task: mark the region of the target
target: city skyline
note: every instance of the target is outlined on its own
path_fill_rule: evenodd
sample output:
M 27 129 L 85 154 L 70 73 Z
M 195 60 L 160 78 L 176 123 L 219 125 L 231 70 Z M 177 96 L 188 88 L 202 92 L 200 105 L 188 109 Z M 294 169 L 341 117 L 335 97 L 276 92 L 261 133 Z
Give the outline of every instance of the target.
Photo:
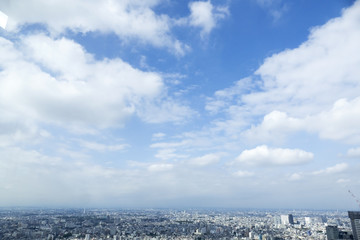
M 359 210 L 360 182 L 360 18 L 360 1 L 340 0 L 328 1 L 326 5 L 319 1 L 250 0 L 176 1 L 166 0 L 80 1 L 8 0 L 0 3 L 0 193 L 0 206 L 99 207 L 195 207 L 317 209 Z

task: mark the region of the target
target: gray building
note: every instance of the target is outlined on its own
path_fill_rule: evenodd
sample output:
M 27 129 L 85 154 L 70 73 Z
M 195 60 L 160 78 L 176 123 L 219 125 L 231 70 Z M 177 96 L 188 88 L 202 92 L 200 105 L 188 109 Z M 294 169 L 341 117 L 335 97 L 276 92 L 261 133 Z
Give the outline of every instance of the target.
M 327 240 L 335 240 L 339 239 L 339 231 L 337 226 L 326 226 L 326 232 Z
M 355 240 L 360 240 L 360 211 L 348 211 L 348 215 L 351 221 L 352 230 L 353 232 L 353 236 Z

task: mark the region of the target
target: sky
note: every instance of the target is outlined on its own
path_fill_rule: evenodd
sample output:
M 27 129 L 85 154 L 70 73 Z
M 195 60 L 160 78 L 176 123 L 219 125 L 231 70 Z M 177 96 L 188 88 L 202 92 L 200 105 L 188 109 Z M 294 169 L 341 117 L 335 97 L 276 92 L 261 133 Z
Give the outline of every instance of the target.
M 174 207 L 178 208 L 199 207 L 298 209 L 336 209 L 359 210 L 360 206 L 348 191 L 360 198 L 360 1 L 340 0 L 321 1 L 249 0 L 178 1 L 168 0 L 89 0 L 85 1 L 57 0 L 0 0 L 0 206 L 79 207 Z

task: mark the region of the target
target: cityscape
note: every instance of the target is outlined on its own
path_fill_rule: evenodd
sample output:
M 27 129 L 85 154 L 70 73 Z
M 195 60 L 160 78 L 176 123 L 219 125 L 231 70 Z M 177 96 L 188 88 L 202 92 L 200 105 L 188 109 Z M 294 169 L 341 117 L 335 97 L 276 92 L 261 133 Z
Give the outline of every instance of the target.
M 139 209 L 135 210 L 129 209 L 52 209 L 30 208 L 0 208 L 0 239 L 5 240 L 15 239 L 20 240 L 34 239 L 45 240 L 65 239 L 78 240 L 103 240 L 107 239 L 116 240 L 134 240 L 189 239 L 264 240 L 275 240 L 306 239 L 323 240 L 352 239 L 358 240 L 360 235 L 360 211 L 326 211 L 304 210 L 272 210 L 202 209 Z

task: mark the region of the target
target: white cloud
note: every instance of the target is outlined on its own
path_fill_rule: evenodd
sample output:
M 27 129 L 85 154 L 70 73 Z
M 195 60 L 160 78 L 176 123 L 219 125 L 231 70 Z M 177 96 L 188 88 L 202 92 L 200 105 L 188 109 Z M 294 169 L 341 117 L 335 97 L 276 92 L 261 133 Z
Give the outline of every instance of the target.
M 221 110 L 228 114 L 228 119 L 217 122 L 218 129 L 231 133 L 235 131 L 239 133 L 260 117 L 265 116 L 265 120 L 259 128 L 254 127 L 247 134 L 252 137 L 260 136 L 268 138 L 272 136 L 272 131 L 277 133 L 274 138 L 284 136 L 289 132 L 305 129 L 309 131 L 316 132 L 323 138 L 339 140 L 346 140 L 360 142 L 357 139 L 359 127 L 355 125 L 359 118 L 358 113 L 360 85 L 358 77 L 360 73 L 360 56 L 353 52 L 360 52 L 360 25 L 358 18 L 360 11 L 360 2 L 356 1 L 354 5 L 343 12 L 342 16 L 331 20 L 321 26 L 312 29 L 308 39 L 297 48 L 284 50 L 267 58 L 254 75 L 247 78 L 249 83 L 244 84 L 244 80 L 240 80 L 231 87 L 216 92 L 209 100 L 205 109 L 215 113 Z M 283 130 L 277 122 L 271 120 L 277 120 L 286 123 Z M 305 122 L 310 125 L 305 127 Z M 229 97 L 224 96 L 227 92 Z
M 84 33 L 91 32 L 100 32 L 105 34 L 113 32 L 120 38 L 126 42 L 131 39 L 135 39 L 139 42 L 148 43 L 158 47 L 166 47 L 177 54 L 182 55 L 186 52 L 188 47 L 184 44 L 180 42 L 171 35 L 171 19 L 166 15 L 157 15 L 152 9 L 162 1 L 155 0 L 139 1 L 138 0 L 112 1 L 79 1 L 75 2 L 68 0 L 63 1 L 57 0 L 50 2 L 43 0 L 22 0 L 14 2 L 5 2 L 2 7 L 11 17 L 8 24 L 8 31 L 18 31 L 24 24 L 34 24 L 38 23 L 42 24 L 54 35 L 65 32 L 67 30 Z
M 153 164 L 149 166 L 148 167 L 148 171 L 153 172 L 160 172 L 172 170 L 174 166 L 172 165 L 174 164 L 168 164 L 163 163 L 159 164 Z
M 176 142 L 163 142 L 155 143 L 150 145 L 151 148 L 170 148 L 181 147 L 189 144 L 189 140 L 182 140 L 184 141 Z
M 303 130 L 311 133 L 314 132 L 318 133 L 320 137 L 325 139 L 340 140 L 352 143 L 360 143 L 360 127 L 358 123 L 360 122 L 360 113 L 358 110 L 360 107 L 360 96 L 350 101 L 343 99 L 336 101 L 331 109 L 322 111 L 318 114 L 313 115 L 309 115 L 303 118 L 297 118 L 289 117 L 285 112 L 274 111 L 264 116 L 262 123 L 257 126 L 252 126 L 249 130 L 245 131 L 244 135 L 249 138 L 259 141 L 278 140 L 294 132 Z M 350 154 L 355 154 L 355 149 L 350 152 Z
M 255 174 L 254 172 L 246 171 L 241 171 L 241 170 L 236 172 L 233 174 L 237 177 L 242 177 L 240 178 L 246 177 L 250 177 L 255 175 Z
M 1 100 L 7 103 L 7 107 L 27 118 L 65 124 L 72 123 L 86 123 L 103 127 L 120 124 L 123 119 L 134 112 L 134 106 L 141 99 L 155 96 L 160 92 L 163 85 L 161 77 L 157 74 L 142 72 L 132 67 L 119 59 L 96 61 L 77 44 L 70 40 L 65 39 L 53 40 L 42 35 L 28 37 L 23 40 L 28 53 L 26 57 L 16 49 L 11 42 L 1 39 L 0 48 L 10 53 L 5 59 L 0 58 L 0 65 L 4 69 L 1 73 Z M 41 70 L 39 66 L 43 66 L 50 70 L 49 74 Z M 31 57 L 38 65 L 25 60 Z
M 80 141 L 80 145 L 85 148 L 90 150 L 103 152 L 110 151 L 120 151 L 125 149 L 129 147 L 129 145 L 127 144 L 118 144 L 112 145 L 104 144 L 96 142 L 84 141 Z
M 102 196 L 109 198 L 119 197 L 123 194 L 129 194 L 137 190 L 135 179 L 131 184 L 127 184 L 129 180 L 134 177 L 135 173 L 122 170 L 109 168 L 83 161 L 67 161 L 61 158 L 48 156 L 36 151 L 26 151 L 19 148 L 9 148 L 4 149 L 0 147 L 0 155 L 2 156 L 0 160 L 0 193 L 3 197 L 0 201 L 2 205 L 10 205 L 14 204 L 22 206 L 50 204 L 59 205 L 78 206 L 102 202 L 107 202 Z
M 192 26 L 201 28 L 201 36 L 203 37 L 211 32 L 214 27 L 216 27 L 217 23 L 220 19 L 225 18 L 229 13 L 227 7 L 214 7 L 210 1 L 197 1 L 195 2 L 191 2 L 190 1 L 189 6 L 191 13 L 189 17 L 189 24 Z
M 344 11 L 343 16 L 331 20 L 324 25 L 312 29 L 311 33 L 307 41 L 302 44 L 297 48 L 290 50 L 286 50 L 267 58 L 263 64 L 256 72 L 263 81 L 262 92 L 250 94 L 244 97 L 245 102 L 254 106 L 260 102 L 261 103 L 257 110 L 274 109 L 274 105 L 280 111 L 284 111 L 296 115 L 314 114 L 320 110 L 330 106 L 334 102 L 341 98 L 352 98 L 357 97 L 360 89 L 360 84 L 357 77 L 360 73 L 360 69 L 357 67 L 360 63 L 360 56 L 353 54 L 356 49 L 360 50 L 359 42 L 360 38 L 359 21 L 356 20 L 360 12 L 360 3 L 356 2 L 354 6 Z
M 165 137 L 166 135 L 166 134 L 162 132 L 157 132 L 159 133 L 154 133 L 152 136 L 153 139 L 161 139 Z
M 292 173 L 294 174 L 290 175 L 289 180 L 292 181 L 297 181 L 302 179 L 303 178 L 303 174 L 301 173 Z
M 200 157 L 197 157 L 192 159 L 188 161 L 189 164 L 197 166 L 205 166 L 210 165 L 216 163 L 220 160 L 221 156 L 221 154 L 210 153 L 212 154 L 207 154 Z
M 360 122 L 360 112 L 357 110 L 360 109 L 360 97 L 358 97 L 350 101 L 345 99 L 341 99 L 335 102 L 333 107 L 329 111 L 325 111 L 314 117 L 309 119 L 314 122 L 310 126 L 310 128 L 314 128 L 318 130 L 320 137 L 328 139 L 339 140 L 343 140 L 347 142 L 351 142 L 360 143 L 360 127 L 358 123 Z
M 280 166 L 287 165 L 297 165 L 306 163 L 312 160 L 314 156 L 313 153 L 307 152 L 303 150 L 298 149 L 276 148 L 270 148 L 264 145 L 249 150 L 245 150 L 236 158 L 236 162 L 250 165 L 261 166 L 267 166 L 271 165 L 276 166 L 276 165 Z
M 346 179 L 340 178 L 342 179 L 338 179 L 337 182 L 338 183 L 346 183 L 350 182 L 350 179 Z
M 7 15 L 0 11 L 0 27 L 4 29 L 6 28 L 8 17 Z
M 328 174 L 334 174 L 343 172 L 348 169 L 348 164 L 346 163 L 340 163 L 333 166 L 320 170 L 312 172 L 313 175 Z
M 164 148 L 166 149 L 159 149 L 155 155 L 155 157 L 164 160 L 173 160 L 182 158 L 186 158 L 187 156 L 187 155 L 176 153 L 176 149 Z
M 352 148 L 347 151 L 347 156 L 350 157 L 359 158 L 360 156 L 360 147 L 356 148 Z
M 80 45 L 71 40 L 65 38 L 53 39 L 47 36 L 40 34 L 23 37 L 17 44 L 0 37 L 0 49 L 2 53 L 0 57 L 0 66 L 2 70 L 0 74 L 0 99 L 3 104 L 0 105 L 0 112 L 4 113 L 2 120 L 7 119 L 11 122 L 24 122 L 24 118 L 35 126 L 37 122 L 42 122 L 61 125 L 69 129 L 100 128 L 122 126 L 126 118 L 138 112 L 145 121 L 151 122 L 174 121 L 179 122 L 193 113 L 191 109 L 174 101 L 162 102 L 169 100 L 161 97 L 166 94 L 162 76 L 154 72 L 144 72 L 131 66 L 120 59 L 113 59 L 95 60 L 93 56 L 85 51 Z M 147 108 L 156 109 L 156 117 L 144 107 L 145 103 Z M 159 109 L 151 104 L 159 104 L 164 107 Z M 150 102 L 156 98 L 156 103 Z
M 286 113 L 277 111 L 273 111 L 265 116 L 261 124 L 257 126 L 253 126 L 249 129 L 244 132 L 244 136 L 250 139 L 259 141 L 280 140 L 292 132 L 300 130 L 303 126 L 303 122 L 299 119 L 288 117 Z
M 137 108 L 137 113 L 145 122 L 152 123 L 160 123 L 167 122 L 182 123 L 187 121 L 191 119 L 192 117 L 197 115 L 197 112 L 192 109 L 184 104 L 182 104 L 168 97 L 169 98 L 159 98 L 152 101 L 144 101 L 142 105 Z
M 207 100 L 206 104 L 205 109 L 211 113 L 217 113 L 224 109 L 226 110 L 231 104 L 234 99 L 239 97 L 239 95 L 246 94 L 249 90 L 250 92 L 251 88 L 255 86 L 252 79 L 249 77 L 240 80 L 234 83 L 234 85 L 228 88 L 223 89 L 215 92 L 214 97 L 209 97 Z

